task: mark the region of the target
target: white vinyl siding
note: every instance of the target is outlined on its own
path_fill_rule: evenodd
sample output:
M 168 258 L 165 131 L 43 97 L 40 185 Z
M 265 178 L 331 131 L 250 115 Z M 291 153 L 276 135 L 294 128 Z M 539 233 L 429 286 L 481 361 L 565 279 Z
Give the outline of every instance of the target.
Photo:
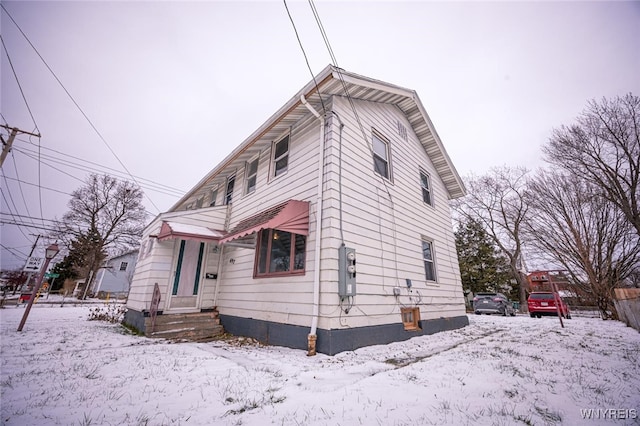
M 392 153 L 393 184 L 381 179 L 371 179 L 371 147 L 363 142 L 358 123 L 346 98 L 334 98 L 334 109 L 344 123 L 342 146 L 342 216 L 345 244 L 356 249 L 358 261 L 357 290 L 357 309 L 351 309 L 347 325 L 351 327 L 400 322 L 400 312 L 392 291 L 396 285 L 404 286 L 407 278 L 412 280 L 414 290 L 420 291 L 425 306 L 420 306 L 422 320 L 465 315 L 464 302 L 448 203 L 438 203 L 431 207 L 422 202 L 417 193 L 416 171 L 421 169 L 431 177 L 431 199 L 448 199 L 445 186 L 411 126 L 399 109 L 385 104 L 353 100 L 363 127 L 374 128 L 387 138 L 394 149 Z M 337 251 L 330 248 L 340 246 L 340 232 L 337 228 L 340 218 L 337 166 L 327 179 L 324 204 L 328 207 L 322 223 L 333 224 L 333 228 L 323 230 L 323 247 L 328 247 L 323 255 L 323 280 L 337 281 Z M 437 267 L 437 282 L 426 279 L 420 240 L 416 241 L 416 235 L 428 235 L 436 248 L 434 260 Z M 342 328 L 339 311 L 330 302 L 320 310 L 335 313 L 332 318 L 321 318 L 319 327 Z M 327 132 L 332 132 L 334 144 L 333 159 L 326 161 L 337 165 L 338 150 L 337 145 L 338 125 L 336 119 Z M 407 128 L 407 142 L 398 130 L 398 120 Z M 428 307 L 424 297 L 429 296 Z
M 216 304 L 221 314 L 305 326 L 309 326 L 309 316 L 313 308 L 310 290 L 313 284 L 313 277 L 315 238 L 315 214 L 318 178 L 318 159 L 320 132 L 319 121 L 310 114 L 294 125 L 287 136 L 288 142 L 287 165 L 286 173 L 281 173 L 277 179 L 273 179 L 274 167 L 274 148 L 261 151 L 259 160 L 256 186 L 261 189 L 249 196 L 234 200 L 233 212 L 229 225 L 230 229 L 243 219 L 254 215 L 282 202 L 292 199 L 311 202 L 309 223 L 310 235 L 306 237 L 305 268 L 304 274 L 294 275 L 253 278 L 256 255 L 255 249 L 226 246 L 223 251 L 222 270 L 220 277 L 220 284 Z
M 168 297 L 165 296 L 171 291 L 175 247 L 179 240 L 157 241 L 156 237 L 160 231 L 162 221 L 173 221 L 190 225 L 202 226 L 205 222 L 211 229 L 223 229 L 227 212 L 227 207 L 163 213 L 145 228 L 142 239 L 143 248 L 153 246 L 148 252 L 141 249 L 140 256 L 135 266 L 135 272 L 133 276 L 127 302 L 127 307 L 140 311 L 149 309 L 154 287 L 154 283 L 158 283 L 162 295 L 159 310 L 167 309 Z M 213 307 L 214 280 L 202 280 L 201 308 Z M 209 265 L 217 265 L 213 255 L 207 255 L 205 261 Z M 209 272 L 210 268 L 204 271 Z M 211 249 L 207 249 L 207 254 Z

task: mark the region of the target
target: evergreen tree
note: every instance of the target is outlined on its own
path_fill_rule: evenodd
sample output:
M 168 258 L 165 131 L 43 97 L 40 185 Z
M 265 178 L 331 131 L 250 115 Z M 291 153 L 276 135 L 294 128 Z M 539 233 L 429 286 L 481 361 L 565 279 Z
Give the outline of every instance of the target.
M 503 292 L 509 297 L 514 297 L 512 293 L 513 287 L 511 283 L 512 276 L 508 260 L 497 252 L 493 240 L 478 220 L 465 218 L 455 232 L 456 244 L 463 287 L 464 291 L 473 293 L 484 292 Z M 517 300 L 517 289 L 515 289 L 515 297 Z

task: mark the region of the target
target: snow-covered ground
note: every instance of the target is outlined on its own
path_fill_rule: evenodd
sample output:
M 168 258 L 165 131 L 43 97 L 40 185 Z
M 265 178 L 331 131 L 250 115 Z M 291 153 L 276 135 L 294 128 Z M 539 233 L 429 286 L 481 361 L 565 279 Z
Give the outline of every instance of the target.
M 574 317 L 561 328 L 557 318 L 470 316 L 470 327 L 383 346 L 373 346 L 332 356 L 307 357 L 305 351 L 261 346 L 247 339 L 204 343 L 173 343 L 131 335 L 120 325 L 88 320 L 89 306 L 35 305 L 22 332 L 16 331 L 25 308 L 11 306 L 1 309 L 1 421 L 3 425 L 380 425 L 557 425 L 640 424 L 640 334 L 622 323 L 591 318 Z

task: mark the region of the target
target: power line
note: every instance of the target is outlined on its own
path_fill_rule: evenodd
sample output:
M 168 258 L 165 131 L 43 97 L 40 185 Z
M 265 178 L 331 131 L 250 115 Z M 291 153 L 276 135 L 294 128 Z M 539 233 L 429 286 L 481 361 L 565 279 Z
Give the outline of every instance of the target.
M 0 247 L 4 249 L 10 253 L 14 256 L 18 258 L 24 257 L 24 258 L 28 257 L 26 253 L 22 253 L 16 249 L 8 247 L 0 243 Z
M 306 53 L 303 46 L 293 19 L 289 10 L 286 0 L 283 0 L 284 5 L 291 23 L 293 27 L 299 45 L 302 51 L 306 63 L 310 73 L 315 85 L 323 110 L 323 111 L 326 116 L 326 109 L 314 74 L 312 70 Z
M 84 111 L 80 106 L 45 60 L 11 15 L 2 3 L 0 3 L 0 7 L 2 8 L 19 31 L 41 60 L 45 66 L 53 76 L 73 103 L 77 108 L 101 140 L 123 168 L 125 170 L 135 183 L 138 183 L 135 178 L 115 152 Z M 147 196 L 147 198 L 156 210 L 160 213 L 160 209 L 156 205 L 151 198 Z
M 44 160 L 41 160 L 42 164 L 46 165 L 77 180 L 84 183 L 83 180 L 75 176 L 69 174 L 53 166 L 51 162 L 61 165 L 74 168 L 75 169 L 87 172 L 97 172 L 104 173 L 104 172 L 90 167 L 51 156 L 46 156 Z M 137 185 L 142 188 L 146 189 L 167 195 L 177 197 L 183 195 L 183 193 L 176 190 L 166 190 L 152 186 L 154 184 L 143 184 L 138 181 L 132 181 Z M 32 151 L 16 148 L 14 148 L 15 151 L 23 154 L 29 158 L 36 160 L 35 155 Z M 49 160 L 49 162 L 45 161 L 45 160 Z
M 29 209 L 25 198 L 23 189 L 19 179 L 18 170 L 15 159 L 15 155 L 12 155 L 12 159 L 16 175 L 18 181 L 18 185 L 27 214 L 31 214 L 29 211 Z M 3 176 L 8 187 L 7 177 L 6 176 L 3 171 Z
M 45 221 L 50 222 L 54 224 L 63 224 L 65 223 L 54 219 L 45 219 L 41 217 L 40 218 L 27 215 L 14 214 L 10 212 L 4 212 L 0 211 L 0 215 L 10 215 L 14 218 L 29 219 L 33 219 L 41 221 Z
M 5 195 L 5 191 L 0 188 L 0 193 L 5 201 L 5 204 L 9 210 L 10 211 L 11 211 L 11 207 Z M 19 226 L 19 230 L 27 240 L 31 240 L 29 238 Z M 9 196 L 10 196 L 12 203 L 13 201 L 10 193 L 9 191 Z M 14 205 L 15 208 L 15 203 L 13 203 Z
M 71 174 L 57 168 L 43 161 L 41 161 L 43 165 L 44 164 L 57 171 L 83 183 L 85 182 L 82 179 L 75 176 Z M 21 152 L 27 157 L 35 160 L 38 161 L 38 159 L 36 158 L 31 154 L 25 152 Z M 21 151 L 18 149 L 14 149 L 19 152 Z
M 4 38 L 0 34 L 0 39 L 9 63 L 17 84 L 30 116 L 34 124 L 36 130 L 40 133 L 38 126 L 32 111 L 26 97 L 21 84 L 14 67 L 10 56 L 7 48 L 4 42 Z M 39 188 L 39 205 L 41 214 L 42 216 L 42 194 Z M 41 179 L 41 168 L 39 163 L 38 166 L 38 181 L 40 185 Z M 38 139 L 38 145 L 40 148 L 40 139 Z M 22 189 L 20 188 L 20 189 L 22 193 Z M 26 207 L 26 201 L 25 204 Z
M 28 182 L 18 179 L 6 176 L 5 178 L 20 183 L 27 185 L 35 186 L 37 187 L 40 185 Z M 41 188 L 50 191 L 59 193 L 65 195 L 71 196 L 72 194 L 59 190 L 42 186 Z
M 327 35 L 313 0 L 308 0 L 310 6 L 330 56 L 336 69 L 338 77 L 341 82 L 344 91 L 361 133 L 364 141 L 372 154 L 373 154 L 373 144 L 369 140 L 363 126 L 353 100 L 350 94 L 346 83 L 342 74 L 342 70 L 339 66 L 337 59 L 335 56 Z M 392 196 L 387 183 L 383 177 L 379 175 L 379 178 L 383 185 L 388 197 L 391 207 L 390 212 L 392 216 L 392 220 L 391 222 L 394 239 L 396 234 L 394 204 Z M 396 280 L 398 280 L 397 257 L 397 248 L 395 245 L 393 250 L 396 266 Z
M 33 122 L 36 130 L 40 133 L 37 124 L 23 90 L 19 80 L 12 61 L 7 48 L 4 42 L 4 38 L 0 34 L 0 40 L 1 42 L 8 60 L 8 62 L 12 71 L 20 92 Z M 2 4 L 2 8 L 6 10 Z
M 13 221 L 5 219 L 0 219 L 0 224 L 18 225 L 16 226 L 21 227 L 43 230 L 45 230 L 55 232 L 59 231 L 59 229 L 56 229 L 52 227 L 43 226 L 26 223 L 23 222 L 18 220 L 13 220 Z M 67 232 L 77 234 L 77 233 L 73 231 L 67 230 Z
M 62 156 L 71 158 L 79 161 L 82 163 L 77 163 L 51 155 L 44 154 L 44 156 L 59 163 L 61 162 L 66 165 L 71 164 L 84 168 L 81 170 L 86 171 L 104 173 L 105 170 L 111 174 L 115 174 L 129 177 L 120 171 L 109 167 L 62 152 L 51 148 L 43 147 L 43 149 L 54 152 Z M 144 178 L 136 176 L 139 182 L 145 182 L 148 188 L 155 186 L 168 192 L 173 192 L 178 196 L 182 196 L 185 191 L 177 188 L 172 187 Z M 18 149 L 18 152 L 25 153 L 25 151 L 35 154 L 35 151 L 28 148 Z M 87 166 L 86 163 L 98 167 L 96 168 Z M 142 184 L 137 182 L 135 183 Z

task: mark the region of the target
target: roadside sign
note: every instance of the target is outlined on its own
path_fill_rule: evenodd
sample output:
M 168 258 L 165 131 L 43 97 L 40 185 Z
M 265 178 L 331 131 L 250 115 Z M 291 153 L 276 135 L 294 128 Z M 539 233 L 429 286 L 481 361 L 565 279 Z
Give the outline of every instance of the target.
M 45 276 L 45 278 L 57 278 L 61 275 L 57 273 L 46 273 Z
M 29 257 L 23 270 L 23 271 L 28 272 L 38 272 L 40 269 L 44 261 L 44 258 L 40 257 Z

